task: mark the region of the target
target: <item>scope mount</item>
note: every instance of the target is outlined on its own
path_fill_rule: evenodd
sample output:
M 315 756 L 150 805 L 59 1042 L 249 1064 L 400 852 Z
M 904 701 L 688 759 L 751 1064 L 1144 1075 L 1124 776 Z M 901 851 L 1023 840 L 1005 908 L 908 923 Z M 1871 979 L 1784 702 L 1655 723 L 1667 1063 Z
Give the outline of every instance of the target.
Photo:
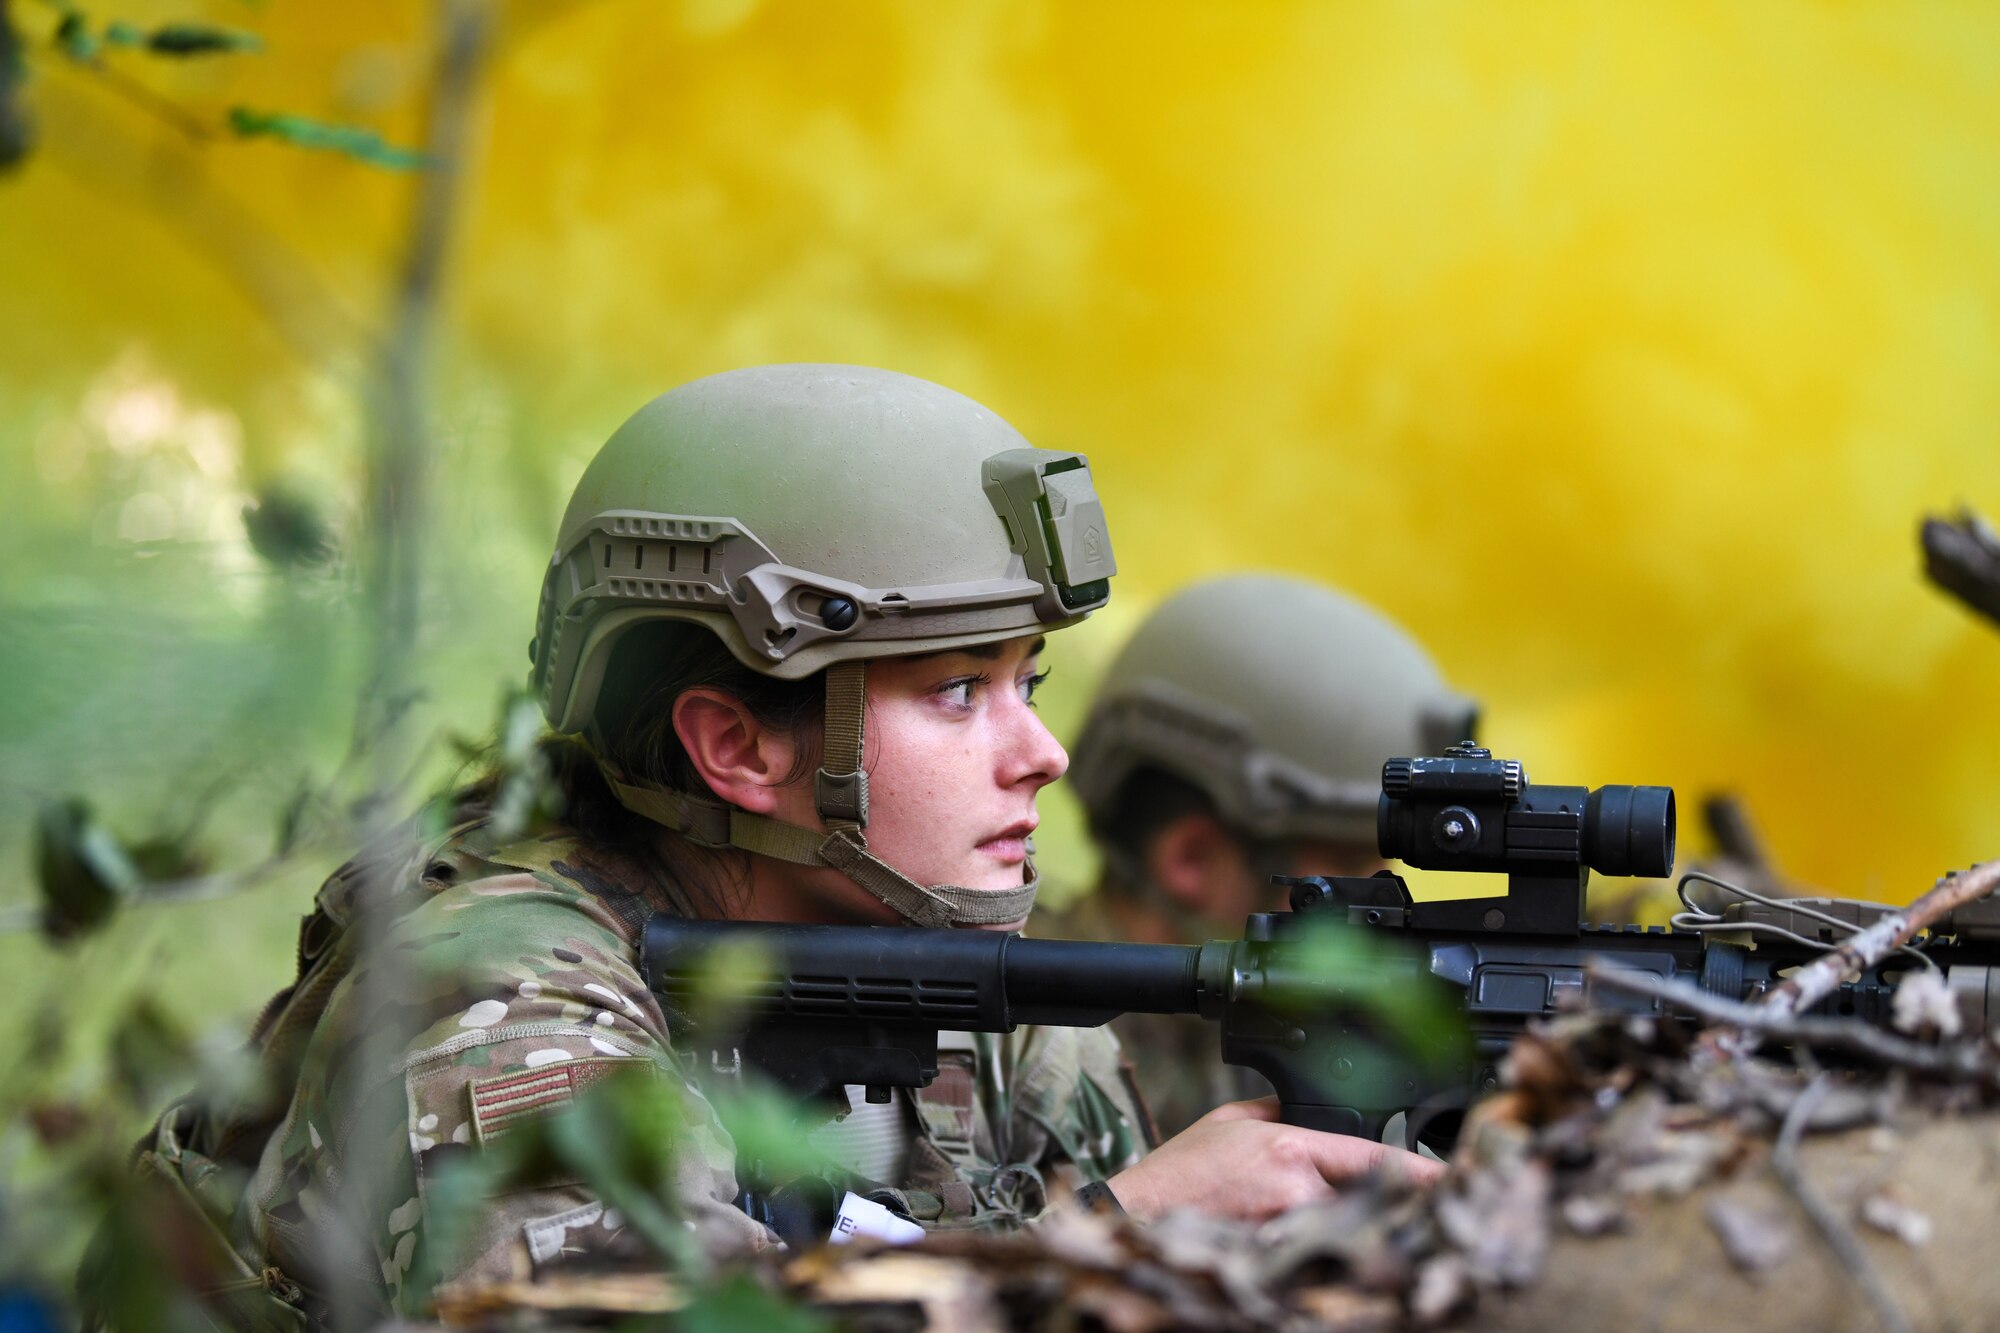
M 1506 893 L 1478 898 L 1421 902 L 1414 899 L 1402 877 L 1387 869 L 1368 877 L 1276 876 L 1272 883 L 1289 888 L 1291 906 L 1302 922 L 1318 913 L 1345 910 L 1348 923 L 1380 928 L 1575 937 L 1582 931 L 1588 870 L 1578 866 L 1573 872 L 1548 875 L 1509 874 Z

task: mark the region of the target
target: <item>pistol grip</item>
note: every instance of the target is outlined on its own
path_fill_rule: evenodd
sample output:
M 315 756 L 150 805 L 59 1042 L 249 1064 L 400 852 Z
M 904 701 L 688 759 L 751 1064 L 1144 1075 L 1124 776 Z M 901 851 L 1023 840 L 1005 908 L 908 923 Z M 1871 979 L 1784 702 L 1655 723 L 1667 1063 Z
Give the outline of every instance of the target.
M 1321 1131 L 1349 1135 L 1379 1141 L 1391 1112 L 1364 1110 L 1359 1108 L 1295 1102 L 1281 1103 L 1281 1119 L 1284 1123 Z

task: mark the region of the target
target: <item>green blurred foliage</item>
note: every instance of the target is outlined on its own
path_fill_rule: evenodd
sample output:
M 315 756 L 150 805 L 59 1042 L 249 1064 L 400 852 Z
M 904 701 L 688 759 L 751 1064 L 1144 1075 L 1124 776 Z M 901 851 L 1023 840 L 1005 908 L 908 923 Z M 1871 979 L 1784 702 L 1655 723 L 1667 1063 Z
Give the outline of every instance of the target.
M 56 47 L 71 60 L 87 63 L 98 59 L 105 47 L 136 49 L 157 55 L 181 58 L 262 50 L 262 41 L 254 34 L 209 24 L 193 22 L 169 22 L 150 29 L 124 20 L 112 20 L 93 30 L 90 18 L 82 10 L 66 7 L 55 30 Z
M 457 734 L 450 739 L 451 748 L 460 758 L 467 773 L 483 775 L 495 784 L 490 820 L 503 837 L 512 837 L 536 822 L 559 815 L 561 794 L 540 743 L 547 731 L 539 704 L 530 690 L 516 686 L 504 690 L 494 726 L 479 739 Z
M 0 173 L 5 173 L 18 165 L 26 156 L 32 143 L 32 131 L 19 97 L 25 71 L 20 36 L 5 5 L 0 5 Z
M 1272 962 L 1269 1003 L 1296 1013 L 1307 1028 L 1346 1024 L 1352 1015 L 1388 1035 L 1395 1047 L 1416 1064 L 1427 1067 L 1448 1067 L 1467 1054 L 1469 1036 L 1465 1015 L 1457 999 L 1404 944 L 1381 932 L 1334 922 L 1311 921 L 1285 942 Z
M 101 926 L 137 888 L 141 873 L 129 854 L 95 818 L 87 801 L 74 797 L 48 802 L 36 823 L 36 875 L 42 898 L 42 928 L 53 941 L 66 941 Z
M 807 1139 L 806 1131 L 828 1120 L 827 1108 L 803 1104 L 779 1091 L 748 1080 L 742 1086 L 717 1092 L 709 1102 L 736 1147 L 740 1162 L 766 1182 L 779 1182 L 832 1170 L 834 1164 Z
M 676 1205 L 676 1146 L 684 1142 L 689 1113 L 680 1085 L 637 1063 L 598 1084 L 561 1113 L 518 1125 L 477 1152 L 460 1155 L 441 1168 L 426 1194 L 434 1261 L 472 1242 L 478 1213 L 495 1194 L 554 1178 L 582 1180 L 607 1208 L 616 1210 L 642 1248 L 631 1257 L 654 1256 L 693 1289 L 689 1306 L 676 1318 L 683 1327 L 743 1328 L 742 1317 L 776 1320 L 771 1327 L 810 1329 L 824 1326 L 745 1277 L 716 1270 Z M 803 1109 L 774 1094 L 752 1090 L 710 1101 L 746 1165 L 755 1162 L 777 1179 L 828 1168 L 828 1161 L 804 1147 L 797 1129 Z
M 229 109 L 228 124 L 233 133 L 245 138 L 270 137 L 302 148 L 340 153 L 363 162 L 394 170 L 419 170 L 429 164 L 423 152 L 391 145 L 378 132 L 360 127 L 336 124 L 297 114 L 272 112 L 240 106 Z
M 319 569 L 330 563 L 338 551 L 338 542 L 330 521 L 310 498 L 292 488 L 273 486 L 263 490 L 242 509 L 245 532 L 253 550 L 276 570 Z
M 140 996 L 114 1030 L 108 1053 L 114 1085 L 129 1105 L 142 1113 L 168 1100 L 196 1071 L 192 1040 L 184 1025 L 150 996 Z
M 706 1269 L 706 1259 L 674 1204 L 674 1147 L 688 1119 L 676 1087 L 656 1077 L 653 1069 L 636 1067 L 604 1081 L 559 1114 L 521 1124 L 479 1152 L 460 1155 L 444 1173 L 441 1191 L 431 1195 L 432 1232 L 439 1256 L 448 1256 L 475 1233 L 477 1212 L 497 1193 L 557 1177 L 585 1180 L 607 1207 L 616 1209 L 652 1253 L 669 1259 L 679 1270 L 699 1274 Z
M 150 30 L 125 22 L 113 22 L 105 29 L 105 41 L 110 44 L 141 48 L 154 54 L 181 57 L 242 52 L 255 52 L 263 49 L 261 39 L 254 34 L 208 24 L 189 22 L 166 23 Z

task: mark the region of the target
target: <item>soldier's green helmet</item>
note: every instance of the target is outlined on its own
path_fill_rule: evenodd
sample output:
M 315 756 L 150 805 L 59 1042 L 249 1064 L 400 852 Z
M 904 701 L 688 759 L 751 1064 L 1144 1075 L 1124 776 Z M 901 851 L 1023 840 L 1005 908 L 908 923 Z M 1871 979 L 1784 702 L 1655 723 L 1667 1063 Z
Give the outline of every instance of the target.
M 1317 583 L 1290 576 L 1238 574 L 1198 583 L 1162 602 L 1123 648 L 1100 685 L 1073 753 L 1069 778 L 1095 829 L 1104 833 L 1126 781 L 1139 769 L 1159 769 L 1205 792 L 1226 824 L 1257 839 L 1315 838 L 1358 846 L 1374 846 L 1382 763 L 1390 757 L 1432 753 L 1472 735 L 1477 706 L 1445 685 L 1434 662 L 1406 632 L 1376 610 Z
M 1104 516 L 1084 455 L 1034 448 L 999 416 L 956 392 L 910 376 L 864 367 L 801 364 L 756 367 L 714 375 L 668 392 L 634 413 L 589 464 L 568 505 L 544 584 L 533 646 L 533 681 L 551 726 L 560 733 L 588 731 L 608 660 L 620 637 L 638 623 L 666 619 L 702 624 L 751 670 L 795 680 L 827 668 L 826 763 L 817 776 L 818 806 L 831 835 L 754 816 L 699 793 L 647 789 L 621 774 L 607 774 L 625 805 L 705 843 L 731 845 L 808 864 L 834 864 L 912 920 L 935 924 L 1017 919 L 1027 908 L 1007 896 L 912 884 L 865 851 L 866 775 L 860 769 L 864 662 L 873 657 L 932 652 L 1004 640 L 1073 623 L 1106 601 L 1115 566 Z

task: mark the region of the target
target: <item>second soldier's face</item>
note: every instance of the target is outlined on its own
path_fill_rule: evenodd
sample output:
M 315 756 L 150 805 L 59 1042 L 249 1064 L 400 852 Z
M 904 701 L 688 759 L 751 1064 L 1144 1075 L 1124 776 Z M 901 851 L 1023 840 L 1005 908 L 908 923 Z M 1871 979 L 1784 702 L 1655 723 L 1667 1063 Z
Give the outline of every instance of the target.
M 868 664 L 864 763 L 869 775 L 868 849 L 918 884 L 950 884 L 972 889 L 1004 890 L 1022 884 L 1039 791 L 1067 771 L 1068 757 L 1031 705 L 1039 675 L 1040 636 L 962 650 L 909 658 L 875 659 Z M 796 793 L 788 793 L 782 818 L 813 823 L 809 776 Z M 857 898 L 858 915 L 880 916 L 880 904 Z

